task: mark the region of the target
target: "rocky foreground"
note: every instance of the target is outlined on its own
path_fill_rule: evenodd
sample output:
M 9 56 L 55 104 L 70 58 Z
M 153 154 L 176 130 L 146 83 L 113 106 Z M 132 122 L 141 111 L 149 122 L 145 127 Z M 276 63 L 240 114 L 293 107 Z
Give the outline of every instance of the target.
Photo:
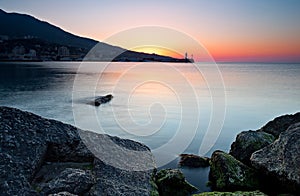
M 152 192 L 158 192 L 153 187 L 152 178 L 155 166 L 154 159 L 148 147 L 142 144 L 128 140 L 118 138 L 94 133 L 81 130 L 72 126 L 53 120 L 46 119 L 31 113 L 7 107 L 0 107 L 0 195 L 57 195 L 148 195 Z M 109 161 L 107 156 L 100 151 L 105 148 L 100 145 L 105 145 L 109 140 L 121 148 L 121 153 L 107 152 L 114 158 Z M 134 160 L 126 160 L 122 154 L 128 151 L 140 155 Z M 93 148 L 87 148 L 80 135 L 84 134 L 86 139 Z M 115 163 L 111 164 L 111 160 L 116 160 Z M 103 157 L 95 156 L 95 154 L 104 156 Z
M 116 137 L 81 130 L 75 127 L 54 120 L 46 119 L 31 113 L 8 107 L 0 107 L 0 195 L 67 195 L 71 196 L 78 195 L 171 195 L 190 195 L 196 192 L 196 188 L 188 183 L 179 169 L 167 169 L 156 172 L 154 158 L 148 147 L 140 143 Z M 276 118 L 257 131 L 244 131 L 239 134 L 232 145 L 229 153 L 221 151 L 215 151 L 210 158 L 186 154 L 181 155 L 180 166 L 195 167 L 203 167 L 210 166 L 209 182 L 214 192 L 202 193 L 198 195 L 240 195 L 276 195 L 281 194 L 300 195 L 300 113 L 292 115 L 287 115 Z
M 120 195 L 150 195 L 154 196 L 163 195 L 189 195 L 198 189 L 188 183 L 180 170 L 176 169 L 168 169 L 157 172 L 155 166 L 154 158 L 149 148 L 143 144 L 133 141 L 96 133 L 81 130 L 75 127 L 54 120 L 46 119 L 32 113 L 22 111 L 14 108 L 4 107 L 0 107 L 0 195 L 16 195 L 20 196 L 35 195 L 71 196 L 82 195 L 90 196 L 103 195 L 111 196 Z
M 244 131 L 237 135 L 235 142 L 231 146 L 229 154 L 221 151 L 215 151 L 212 155 L 210 162 L 210 179 L 213 190 L 220 191 L 225 191 L 260 190 L 270 195 L 286 194 L 293 195 L 300 195 L 300 112 L 293 115 L 286 115 L 278 117 L 268 123 L 263 127 L 256 131 Z

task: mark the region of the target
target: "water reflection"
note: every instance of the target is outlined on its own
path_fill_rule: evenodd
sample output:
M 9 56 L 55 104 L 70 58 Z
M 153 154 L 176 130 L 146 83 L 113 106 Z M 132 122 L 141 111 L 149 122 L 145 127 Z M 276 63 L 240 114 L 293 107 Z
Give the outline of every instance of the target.
M 193 66 L 186 64 L 166 64 L 160 65 L 153 63 L 113 63 L 108 66 L 104 63 L 91 63 L 81 70 L 78 63 L 40 63 L 22 64 L 16 63 L 0 63 L 0 104 L 15 107 L 33 112 L 43 116 L 78 125 L 82 128 L 141 141 L 150 147 L 157 156 L 174 160 L 163 167 L 177 167 L 177 157 L 180 152 L 197 154 L 209 125 L 212 113 L 212 98 L 217 99 L 221 97 L 218 93 L 222 92 L 209 65 L 199 65 L 200 72 Z M 250 129 L 257 129 L 271 119 L 282 114 L 296 112 L 300 107 L 300 88 L 299 83 L 300 65 L 281 65 L 223 64 L 220 68 L 226 86 L 227 108 L 225 122 L 219 138 L 213 147 L 205 156 L 209 156 L 213 150 L 220 149 L 228 151 L 231 143 L 240 131 Z M 88 104 L 95 96 L 104 95 L 112 92 L 114 99 L 109 103 L 97 108 Z M 197 171 L 184 170 L 196 186 L 199 181 L 191 175 Z M 78 75 L 81 79 L 76 87 L 75 79 Z M 80 119 L 80 123 L 74 122 L 73 111 L 76 120 Z M 201 189 L 205 190 L 205 184 L 202 182 Z M 203 175 L 204 180 L 205 175 L 206 169 Z M 218 108 L 218 104 L 213 106 Z

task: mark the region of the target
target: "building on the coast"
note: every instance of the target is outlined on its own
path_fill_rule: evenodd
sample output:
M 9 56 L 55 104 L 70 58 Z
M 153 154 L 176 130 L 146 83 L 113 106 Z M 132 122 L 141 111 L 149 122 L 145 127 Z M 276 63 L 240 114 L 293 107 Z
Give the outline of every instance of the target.
M 36 50 L 32 49 L 30 49 L 29 52 L 24 55 L 24 60 L 37 60 L 37 55 Z
M 63 57 L 69 56 L 70 54 L 69 49 L 67 47 L 63 46 L 62 46 L 58 48 L 58 56 Z

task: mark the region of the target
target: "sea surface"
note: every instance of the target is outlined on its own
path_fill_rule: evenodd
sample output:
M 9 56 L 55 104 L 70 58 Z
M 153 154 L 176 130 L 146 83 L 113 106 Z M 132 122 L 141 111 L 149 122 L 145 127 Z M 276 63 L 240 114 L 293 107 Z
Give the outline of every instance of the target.
M 178 168 L 178 155 L 182 153 L 191 153 L 209 157 L 213 151 L 218 149 L 228 151 L 237 134 L 245 130 L 256 130 L 275 117 L 283 114 L 294 113 L 300 110 L 300 64 L 227 63 L 220 64 L 206 63 L 146 63 L 132 62 L 128 63 L 118 62 L 114 63 L 94 62 L 85 63 L 75 62 L 38 62 L 34 63 L 0 63 L 0 105 L 10 106 L 33 112 L 47 118 L 51 118 L 75 125 L 81 128 L 131 139 L 144 143 L 150 147 L 156 158 L 158 168 Z M 181 168 L 188 180 L 202 191 L 210 191 L 207 185 L 209 168 L 195 169 Z M 92 104 L 95 97 L 112 93 L 114 97 L 109 103 L 96 107 Z

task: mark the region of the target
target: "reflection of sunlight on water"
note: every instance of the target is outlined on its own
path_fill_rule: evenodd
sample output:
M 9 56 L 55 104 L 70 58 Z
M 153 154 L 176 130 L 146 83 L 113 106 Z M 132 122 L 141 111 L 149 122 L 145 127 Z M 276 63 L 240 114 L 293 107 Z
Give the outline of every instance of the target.
M 153 81 L 148 81 L 136 87 L 133 91 L 128 101 L 128 108 L 138 108 L 135 110 L 130 110 L 130 115 L 133 121 L 141 125 L 145 125 L 155 118 L 160 117 L 165 118 L 161 115 L 167 115 L 167 119 L 172 112 L 169 111 L 176 111 L 176 110 L 180 112 L 180 104 L 177 99 L 176 94 L 171 89 L 164 85 L 160 83 Z M 152 116 L 152 114 L 155 115 L 156 116 Z
M 102 95 L 111 93 L 115 96 L 111 102 L 96 109 L 97 118 L 101 127 L 106 133 L 140 141 L 145 143 L 153 149 L 165 144 L 179 132 L 186 132 L 182 137 L 183 141 L 181 145 L 185 145 L 184 138 L 192 134 L 193 130 L 197 132 L 205 131 L 209 121 L 210 107 L 211 101 L 209 92 L 206 83 L 201 74 L 192 64 L 148 63 L 111 63 L 101 73 L 97 74 L 94 72 L 93 78 L 86 76 L 85 80 L 79 85 L 87 85 L 82 89 L 87 89 L 91 88 L 86 81 L 97 79 L 96 95 Z M 197 130 L 194 125 L 200 119 L 201 129 Z M 207 114 L 197 118 L 199 109 L 201 113 Z M 89 124 L 89 117 L 84 117 L 87 121 L 83 123 Z M 96 125 L 92 130 L 97 130 Z M 88 72 L 93 72 L 91 68 Z M 164 152 L 172 154 L 171 152 Z
M 183 145 L 188 143 L 187 138 L 194 135 L 193 131 L 195 129 L 199 144 L 208 126 L 212 105 L 211 95 L 207 83 L 202 74 L 202 69 L 206 75 L 211 75 L 209 67 L 200 65 L 200 70 L 192 64 L 184 63 L 151 63 L 110 63 L 105 68 L 105 63 L 94 64 L 86 70 L 79 72 L 84 78 L 79 84 L 81 89 L 93 92 L 97 96 L 112 93 L 114 96 L 113 100 L 107 104 L 95 109 L 99 123 L 93 126 L 90 122 L 92 118 L 86 117 L 95 113 L 90 114 L 84 109 L 85 105 L 79 106 L 83 108 L 78 110 L 83 115 L 79 115 L 81 119 L 85 129 L 99 130 L 98 125 L 106 133 L 140 141 L 145 143 L 153 149 L 165 144 L 179 132 L 183 132 L 182 136 L 182 141 L 176 141 Z M 90 85 L 93 81 L 97 81 L 95 87 Z M 210 88 L 217 88 L 213 81 Z M 87 93 L 83 93 L 82 98 L 87 97 Z M 97 73 L 100 65 L 102 71 Z M 198 122 L 200 126 L 195 126 Z M 169 152 L 170 155 L 175 152 Z M 80 116 L 85 115 L 85 117 Z
M 182 105 L 188 109 L 200 109 L 200 124 L 193 142 L 185 152 L 196 154 L 203 137 L 203 132 L 207 127 L 211 111 L 211 95 L 203 76 L 191 64 L 168 64 L 178 70 L 179 75 L 175 72 L 170 72 L 171 68 L 166 65 L 166 67 L 157 66 L 153 63 L 112 63 L 102 72 L 98 73 L 94 67 L 75 73 L 78 67 L 77 63 L 47 62 L 48 68 L 45 63 L 35 63 L 40 66 L 31 66 L 23 65 L 13 66 L 9 63 L 9 68 L 1 69 L 0 88 L 1 99 L 0 104 L 15 107 L 36 113 L 45 117 L 52 118 L 69 123 L 74 124 L 72 111 L 74 106 L 78 108 L 78 115 L 83 122 L 82 128 L 89 124 L 90 130 L 99 131 L 99 126 L 93 126 L 94 116 L 96 115 L 99 122 L 107 134 L 133 139 L 144 143 L 149 146 L 152 150 L 168 142 L 177 130 L 180 123 Z M 250 64 L 228 64 L 220 66 L 226 87 L 228 101 L 226 119 L 221 135 L 213 150 L 220 149 L 227 151 L 237 134 L 242 130 L 258 128 L 274 117 L 282 114 L 293 113 L 297 111 L 300 105 L 299 77 L 300 65 L 284 64 L 275 64 L 254 66 Z M 95 97 L 89 94 L 92 90 L 96 96 L 111 93 L 115 96 L 110 103 L 96 107 L 86 104 Z M 193 93 L 186 91 L 183 81 L 191 83 L 197 96 L 198 108 L 193 107 L 194 105 L 190 103 Z M 74 81 L 75 74 L 82 75 L 79 91 L 72 92 Z M 209 65 L 199 65 L 199 69 L 208 77 L 213 77 Z M 188 123 L 193 120 L 192 112 L 187 114 L 185 119 Z M 102 68 L 107 63 L 89 63 Z M 210 82 L 210 88 L 219 89 L 215 82 Z M 76 93 L 80 95 L 78 99 L 72 100 L 72 93 Z M 97 85 L 95 89 L 91 84 L 92 80 L 97 80 Z M 155 134 L 146 129 L 153 125 Z M 124 125 L 124 129 L 118 125 L 118 121 Z M 93 110 L 93 114 L 88 113 L 86 109 Z M 149 136 L 140 136 L 139 131 Z M 166 156 L 170 153 L 166 151 L 161 156 Z M 176 167 L 177 162 L 169 167 Z M 166 86 L 162 81 L 168 81 Z M 188 127 L 184 132 L 189 132 Z M 138 66 L 134 69 L 130 69 L 134 66 Z M 174 87 L 175 91 L 168 87 Z
M 204 90 L 202 93 L 198 92 L 199 96 L 205 91 L 207 91 L 207 84 L 199 70 L 192 65 L 186 64 L 178 64 L 180 63 L 174 65 L 157 63 L 146 63 L 135 65 L 137 64 L 126 64 L 122 65 L 111 63 L 100 75 L 96 75 L 93 77 L 99 77 L 99 81 L 97 89 L 99 91 L 113 91 L 116 87 L 116 85 L 125 86 L 133 83 L 136 85 L 141 85 L 141 82 L 149 83 L 151 81 L 152 83 L 156 82 L 161 84 L 160 86 L 152 84 L 152 86 L 145 86 L 145 88 L 140 88 L 139 91 L 144 89 L 148 89 L 149 93 L 156 94 L 160 94 L 165 92 L 168 87 L 160 89 L 164 84 L 160 83 L 166 81 L 169 87 L 179 87 L 184 86 L 179 82 L 183 82 L 182 80 L 180 81 L 180 76 L 186 80 L 184 82 L 189 82 L 191 86 L 195 87 L 198 90 Z M 128 89 L 125 88 L 117 90 L 135 90 L 133 89 Z M 171 66 L 174 71 L 169 72 Z M 149 90 L 152 88 L 151 93 Z M 145 90 L 143 93 L 147 93 Z M 169 69 L 164 69 L 167 67 Z

